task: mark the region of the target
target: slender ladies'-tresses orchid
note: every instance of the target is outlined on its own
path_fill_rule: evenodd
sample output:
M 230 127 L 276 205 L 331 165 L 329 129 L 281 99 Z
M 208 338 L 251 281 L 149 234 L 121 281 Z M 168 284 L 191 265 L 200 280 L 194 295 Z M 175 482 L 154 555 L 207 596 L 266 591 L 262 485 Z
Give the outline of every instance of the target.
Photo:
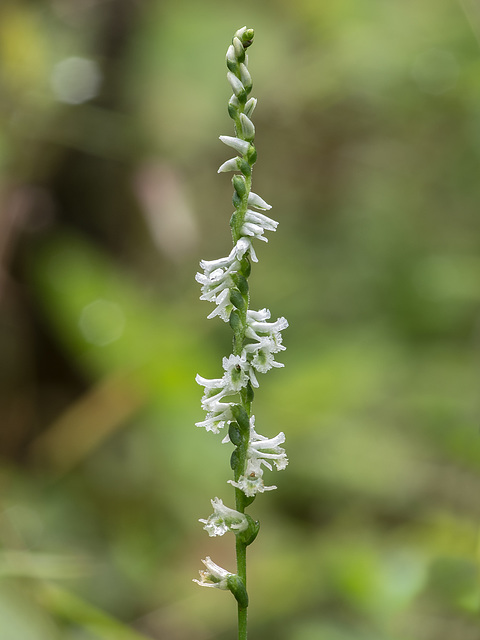
M 246 50 L 252 43 L 255 31 L 244 26 L 235 33 L 226 55 L 227 77 L 233 92 L 228 104 L 228 113 L 234 122 L 235 136 L 220 136 L 220 140 L 237 154 L 223 163 L 218 169 L 218 173 L 233 172 L 233 213 L 230 220 L 233 242 L 233 247 L 227 257 L 200 262 L 202 272 L 196 274 L 196 279 L 201 286 L 201 299 L 215 305 L 208 318 L 220 317 L 233 330 L 233 354 L 223 358 L 221 377 L 210 379 L 197 375 L 196 382 L 205 388 L 201 404 L 206 413 L 205 419 L 195 424 L 215 434 L 224 432 L 223 443 L 235 446 L 230 461 L 234 478 L 227 481 L 235 488 L 235 509 L 227 507 L 219 497 L 211 501 L 214 513 L 201 521 L 210 536 L 220 536 L 230 531 L 236 536 L 236 574 L 218 566 L 208 557 L 203 561 L 207 570 L 200 571 L 201 580 L 193 580 L 200 585 L 231 591 L 238 603 L 238 639 L 247 639 L 246 548 L 257 536 L 260 524 L 244 512 L 259 493 L 276 489 L 275 485 L 265 486 L 263 478 L 264 470 L 284 470 L 288 463 L 283 444 L 286 438 L 282 432 L 272 438 L 257 433 L 252 408 L 255 390 L 259 385 L 259 375 L 284 366 L 274 358 L 284 349 L 281 333 L 289 325 L 284 317 L 270 322 L 271 313 L 266 307 L 257 311 L 249 308 L 250 301 L 248 280 L 252 262 L 258 262 L 254 247 L 255 241 L 269 242 L 266 233 L 276 231 L 278 223 L 263 213 L 272 208 L 262 197 L 251 191 L 253 166 L 257 157 L 254 141 L 255 127 L 251 118 L 257 103 L 255 98 L 249 97 L 252 87 Z

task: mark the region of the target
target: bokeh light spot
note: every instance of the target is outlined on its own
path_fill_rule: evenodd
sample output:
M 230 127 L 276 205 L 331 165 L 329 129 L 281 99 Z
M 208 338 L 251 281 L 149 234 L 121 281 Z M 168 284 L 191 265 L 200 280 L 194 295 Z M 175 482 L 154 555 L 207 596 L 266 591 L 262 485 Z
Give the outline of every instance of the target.
M 91 344 L 98 346 L 105 346 L 114 342 L 120 338 L 124 332 L 126 321 L 124 312 L 121 306 L 116 303 L 103 299 L 97 299 L 83 308 L 79 320 L 79 328 L 85 340 Z
M 52 72 L 51 81 L 54 94 L 59 101 L 71 104 L 81 104 L 91 99 L 97 95 L 102 81 L 102 75 L 97 63 L 90 59 L 79 57 L 70 57 L 61 61 L 55 65 Z

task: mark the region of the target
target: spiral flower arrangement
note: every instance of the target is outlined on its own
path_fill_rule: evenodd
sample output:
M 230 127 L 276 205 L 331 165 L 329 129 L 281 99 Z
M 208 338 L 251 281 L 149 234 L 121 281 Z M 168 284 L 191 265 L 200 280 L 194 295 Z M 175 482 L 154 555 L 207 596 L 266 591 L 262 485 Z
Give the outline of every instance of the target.
M 274 485 L 266 486 L 263 479 L 264 469 L 284 470 L 288 463 L 283 444 L 286 436 L 281 432 L 272 439 L 257 433 L 252 408 L 254 390 L 259 386 L 258 375 L 283 365 L 275 359 L 284 348 L 281 333 L 289 324 L 283 316 L 272 322 L 269 309 L 253 310 L 249 308 L 249 278 L 252 262 L 258 262 L 254 247 L 255 240 L 269 242 L 264 232 L 276 230 L 278 223 L 263 213 L 272 207 L 251 189 L 253 166 L 258 158 L 254 143 L 255 128 L 251 118 L 257 102 L 250 94 L 252 89 L 252 81 L 248 68 L 247 48 L 253 43 L 254 30 L 243 27 L 236 32 L 226 53 L 227 77 L 233 92 L 228 104 L 228 113 L 234 122 L 235 136 L 220 136 L 220 140 L 237 154 L 222 164 L 217 172 L 233 172 L 233 214 L 230 219 L 233 247 L 227 257 L 199 263 L 203 271 L 195 276 L 201 287 L 201 299 L 216 304 L 208 318 L 220 317 L 233 330 L 233 354 L 223 358 L 223 377 L 208 379 L 197 374 L 196 382 L 205 388 L 201 406 L 206 412 L 206 418 L 195 425 L 215 434 L 227 431 L 221 442 L 235 446 L 230 461 L 234 478 L 228 481 L 235 488 L 235 509 L 229 508 L 218 498 L 212 499 L 213 514 L 201 521 L 209 536 L 219 536 L 231 531 L 236 536 L 236 574 L 217 566 L 209 557 L 202 561 L 206 567 L 200 574 L 199 585 L 231 591 L 238 603 L 238 639 L 245 640 L 247 636 L 246 548 L 256 539 L 260 524 L 244 512 L 259 493 L 276 489 Z

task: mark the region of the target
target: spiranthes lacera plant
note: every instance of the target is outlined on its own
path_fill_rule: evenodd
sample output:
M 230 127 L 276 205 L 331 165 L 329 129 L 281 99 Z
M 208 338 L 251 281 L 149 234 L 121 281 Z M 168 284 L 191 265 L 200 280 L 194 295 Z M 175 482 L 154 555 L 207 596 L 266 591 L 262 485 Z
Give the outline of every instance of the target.
M 284 317 L 270 322 L 270 311 L 265 308 L 258 310 L 250 309 L 248 278 L 251 270 L 251 261 L 258 262 L 253 243 L 256 239 L 266 242 L 265 231 L 275 231 L 278 223 L 263 213 L 271 208 L 260 196 L 251 191 L 252 171 L 257 155 L 254 144 L 255 128 L 251 118 L 256 105 L 256 99 L 248 97 L 252 88 L 252 80 L 249 72 L 246 50 L 252 43 L 254 30 L 243 27 L 236 32 L 226 54 L 227 76 L 233 92 L 228 104 L 228 112 L 234 123 L 236 136 L 220 136 L 221 141 L 236 152 L 235 156 L 222 164 L 217 172 L 233 172 L 233 203 L 235 210 L 230 220 L 233 239 L 233 248 L 227 257 L 199 263 L 204 273 L 197 273 L 196 279 L 201 285 L 201 299 L 214 303 L 215 307 L 207 318 L 218 316 L 231 327 L 233 334 L 233 354 L 223 358 L 223 374 L 220 378 L 206 379 L 197 374 L 196 381 L 205 388 L 201 406 L 206 412 L 206 419 L 196 424 L 217 435 L 222 430 L 227 432 L 222 442 L 231 444 L 235 447 L 231 457 L 231 467 L 235 478 L 228 481 L 235 489 L 235 509 L 227 507 L 218 497 L 212 500 L 213 513 L 206 519 L 200 520 L 210 536 L 219 536 L 231 531 L 235 535 L 237 565 L 235 574 L 216 565 L 208 556 L 203 562 L 206 569 L 200 572 L 201 580 L 195 580 L 199 585 L 231 591 L 238 603 L 238 639 L 245 640 L 247 635 L 246 547 L 257 537 L 260 524 L 244 512 L 255 498 L 257 493 L 273 490 L 276 486 L 266 486 L 263 478 L 264 468 L 282 470 L 289 463 L 282 445 L 286 441 L 283 432 L 272 438 L 257 434 L 252 407 L 254 389 L 259 386 L 258 375 L 283 365 L 275 360 L 277 354 L 283 350 L 281 331 L 289 325 Z

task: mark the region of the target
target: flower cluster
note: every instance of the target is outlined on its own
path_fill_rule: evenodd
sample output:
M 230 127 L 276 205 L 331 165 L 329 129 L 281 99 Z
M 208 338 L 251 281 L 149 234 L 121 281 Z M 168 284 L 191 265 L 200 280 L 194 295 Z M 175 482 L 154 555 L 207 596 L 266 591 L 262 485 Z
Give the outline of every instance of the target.
M 259 524 L 243 512 L 258 493 L 273 490 L 276 486 L 265 486 L 263 479 L 264 468 L 282 470 L 289 464 L 285 452 L 281 446 L 285 440 L 283 432 L 270 439 L 256 432 L 255 419 L 251 409 L 255 389 L 259 386 L 258 375 L 285 366 L 274 358 L 284 349 L 281 332 L 289 326 L 287 320 L 281 317 L 272 322 L 269 309 L 251 310 L 249 306 L 250 301 L 248 279 L 251 269 L 251 261 L 258 262 L 253 243 L 257 240 L 268 242 L 265 232 L 276 231 L 278 223 L 264 213 L 272 208 L 265 200 L 251 190 L 252 170 L 258 156 L 254 145 L 255 128 L 251 118 L 257 102 L 255 98 L 248 98 L 252 86 L 246 50 L 252 43 L 253 31 L 244 27 L 236 32 L 226 54 L 227 76 L 233 92 L 228 104 L 228 112 L 235 125 L 235 136 L 220 136 L 220 140 L 238 154 L 219 166 L 218 173 L 233 172 L 233 204 L 235 209 L 230 221 L 234 246 L 227 257 L 209 261 L 202 260 L 200 264 L 202 271 L 196 274 L 196 280 L 201 286 L 201 298 L 216 305 L 207 318 L 218 317 L 230 325 L 233 332 L 233 354 L 223 358 L 223 372 L 221 377 L 210 379 L 197 375 L 196 382 L 205 388 L 201 403 L 207 417 L 195 425 L 217 434 L 223 429 L 228 430 L 222 442 L 234 444 L 235 448 L 231 457 L 231 465 L 235 478 L 228 482 L 235 488 L 236 510 L 229 508 L 218 498 L 212 500 L 213 514 L 201 521 L 210 536 L 219 536 L 231 531 L 237 536 L 237 555 L 239 543 L 245 547 L 253 541 L 258 532 Z M 245 571 L 232 574 L 219 567 L 208 558 L 204 562 L 208 571 L 201 572 L 201 580 L 197 584 L 231 590 L 239 602 L 246 602 Z

